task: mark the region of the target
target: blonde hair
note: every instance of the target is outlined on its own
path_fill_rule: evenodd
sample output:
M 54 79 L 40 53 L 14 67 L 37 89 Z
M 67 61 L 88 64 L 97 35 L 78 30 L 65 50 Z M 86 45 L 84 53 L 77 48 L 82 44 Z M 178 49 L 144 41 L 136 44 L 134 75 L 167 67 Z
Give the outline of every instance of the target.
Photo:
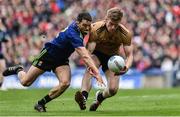
M 107 12 L 106 18 L 109 18 L 114 21 L 120 21 L 122 19 L 123 15 L 123 13 L 120 8 L 116 7 L 109 9 Z

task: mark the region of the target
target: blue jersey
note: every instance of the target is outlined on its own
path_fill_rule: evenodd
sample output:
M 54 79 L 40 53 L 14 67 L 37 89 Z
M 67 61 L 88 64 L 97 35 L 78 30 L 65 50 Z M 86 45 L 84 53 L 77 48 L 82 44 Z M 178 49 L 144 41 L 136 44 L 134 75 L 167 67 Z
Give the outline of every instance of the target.
M 84 46 L 83 43 L 83 37 L 75 21 L 73 22 L 66 28 L 62 31 L 51 41 L 46 43 L 45 46 L 45 47 L 50 55 L 55 59 L 58 60 L 62 59 L 66 59 L 70 57 L 69 56 L 76 50 L 74 49 L 80 47 Z

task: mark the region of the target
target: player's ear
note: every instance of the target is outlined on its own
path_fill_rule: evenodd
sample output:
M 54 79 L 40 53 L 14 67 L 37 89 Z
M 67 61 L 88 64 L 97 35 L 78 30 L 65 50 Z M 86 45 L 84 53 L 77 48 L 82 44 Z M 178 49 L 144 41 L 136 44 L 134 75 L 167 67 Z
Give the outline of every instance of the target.
M 79 27 L 80 23 L 79 21 L 76 21 L 77 26 Z
M 80 24 L 80 22 L 78 21 L 75 22 L 78 24 Z

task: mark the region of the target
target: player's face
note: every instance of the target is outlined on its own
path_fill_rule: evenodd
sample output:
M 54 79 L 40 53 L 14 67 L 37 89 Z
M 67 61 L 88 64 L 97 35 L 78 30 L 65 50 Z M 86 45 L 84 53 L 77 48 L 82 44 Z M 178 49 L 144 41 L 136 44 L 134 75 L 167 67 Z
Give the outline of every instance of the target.
M 80 30 L 84 35 L 88 33 L 89 33 L 91 24 L 91 21 L 85 20 L 84 19 L 80 22 L 79 23 L 78 25 Z
M 116 28 L 117 29 L 119 22 L 120 21 L 115 21 L 117 22 L 110 20 L 112 19 L 107 19 L 106 21 L 106 25 L 108 32 L 112 33 L 115 32 Z

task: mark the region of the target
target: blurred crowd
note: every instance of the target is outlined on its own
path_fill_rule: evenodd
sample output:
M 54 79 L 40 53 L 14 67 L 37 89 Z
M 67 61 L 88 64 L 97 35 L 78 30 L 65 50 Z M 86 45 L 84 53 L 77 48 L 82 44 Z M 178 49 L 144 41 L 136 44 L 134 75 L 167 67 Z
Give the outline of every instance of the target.
M 21 63 L 28 67 L 33 59 L 34 56 L 37 55 L 42 48 L 44 43 L 50 40 L 60 32 L 64 28 L 76 17 L 78 13 L 84 10 L 89 11 L 93 18 L 93 22 L 104 19 L 107 9 L 115 6 L 119 7 L 123 10 L 124 14 L 122 22 L 127 28 L 133 32 L 134 54 L 134 62 L 132 67 L 137 69 L 140 71 L 144 71 L 151 68 L 159 68 L 164 71 L 169 71 L 173 70 L 178 71 L 180 66 L 180 5 L 179 0 L 0 0 L 0 29 L 4 31 L 10 35 L 11 40 L 10 38 L 9 42 L 3 45 L 3 50 L 8 66 L 15 64 Z M 78 60 L 76 56 L 72 56 L 71 59 L 72 63 L 76 66 L 81 65 L 81 61 Z

